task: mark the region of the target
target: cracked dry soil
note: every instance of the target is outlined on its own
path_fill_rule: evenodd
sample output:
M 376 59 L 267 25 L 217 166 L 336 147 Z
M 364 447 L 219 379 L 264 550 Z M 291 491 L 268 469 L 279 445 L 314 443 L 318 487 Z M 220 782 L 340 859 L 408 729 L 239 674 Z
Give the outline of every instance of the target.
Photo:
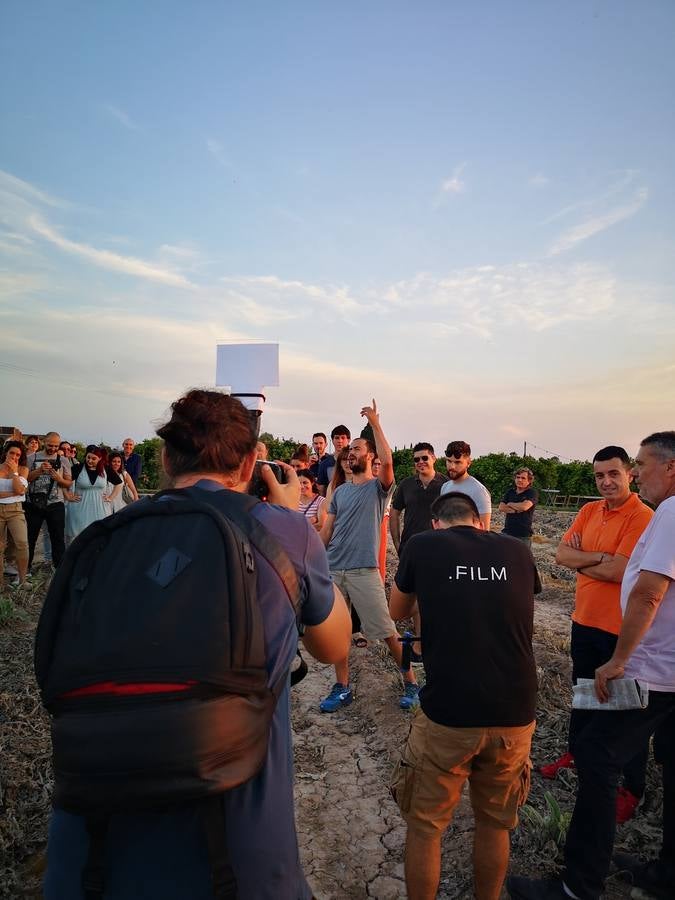
M 409 730 L 411 714 L 399 710 L 400 682 L 398 673 L 383 644 L 352 649 L 350 663 L 355 702 L 333 714 L 321 714 L 317 702 L 328 693 L 334 680 L 333 668 L 308 660 L 309 674 L 292 692 L 292 715 L 296 772 L 296 817 L 302 862 L 317 900 L 393 900 L 406 897 L 403 875 L 404 824 L 388 789 L 389 778 Z M 559 538 L 573 518 L 572 513 L 538 510 L 538 537 L 532 548 L 543 582 L 543 592 L 536 598 L 534 644 L 539 680 L 537 727 L 531 755 L 535 766 L 556 758 L 565 750 L 570 703 L 569 618 L 573 603 L 574 581 L 571 573 L 555 565 L 554 557 Z M 442 842 L 442 869 L 438 900 L 469 900 L 473 897 L 471 863 L 473 818 L 466 790 Z M 643 810 L 634 821 L 617 829 L 616 847 L 647 856 L 660 844 L 660 789 L 658 772 L 650 761 L 648 794 Z M 560 849 L 544 836 L 521 826 L 513 833 L 510 871 L 540 877 L 552 875 L 561 862 Z M 547 782 L 534 772 L 529 804 L 543 814 L 547 808 L 544 792 L 551 792 L 564 811 L 572 811 L 577 777 L 571 771 L 555 782 Z M 614 876 L 608 880 L 605 899 L 629 898 L 631 890 Z M 387 593 L 398 562 L 390 544 L 387 562 Z M 494 515 L 493 530 L 501 530 L 501 516 Z
M 334 680 L 332 667 L 311 662 L 308 677 L 291 692 L 296 772 L 296 816 L 302 860 L 317 900 L 391 900 L 406 897 L 403 876 L 404 825 L 388 790 L 389 776 L 409 730 L 410 714 L 399 710 L 400 677 L 384 646 L 352 650 L 353 705 L 330 715 L 319 713 L 318 700 L 327 694 Z M 0 628 L 0 898 L 36 900 L 40 898 L 51 788 L 49 724 L 40 704 L 33 675 L 32 650 L 35 625 L 47 585 L 44 574 L 15 596 L 16 616 Z M 572 514 L 539 508 L 535 521 L 538 533 L 533 549 L 545 589 L 536 601 L 534 643 L 539 679 L 537 726 L 532 753 L 535 766 L 556 758 L 565 748 L 570 699 L 569 621 L 574 589 L 573 575 L 554 564 L 555 548 Z M 467 799 L 463 799 L 443 840 L 442 871 L 438 900 L 468 900 L 472 898 L 471 851 L 473 820 Z M 653 855 L 661 840 L 661 775 L 650 761 L 646 801 L 634 820 L 617 829 L 616 847 L 645 856 Z M 536 876 L 552 874 L 560 862 L 559 848 L 542 833 L 521 825 L 512 836 L 511 871 Z M 545 792 L 550 792 L 564 811 L 572 811 L 577 777 L 572 770 L 551 783 L 534 774 L 529 804 L 540 813 L 547 811 Z M 606 900 L 629 897 L 628 888 L 612 877 L 607 885 Z M 387 590 L 398 563 L 390 546 Z M 494 529 L 501 530 L 501 516 L 494 515 Z

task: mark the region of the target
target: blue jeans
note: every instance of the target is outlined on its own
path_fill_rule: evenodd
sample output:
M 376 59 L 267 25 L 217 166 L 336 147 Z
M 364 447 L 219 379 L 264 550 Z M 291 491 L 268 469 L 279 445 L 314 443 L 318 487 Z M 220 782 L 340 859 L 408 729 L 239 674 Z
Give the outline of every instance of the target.
M 622 769 L 645 745 L 654 733 L 655 758 L 663 767 L 663 842 L 660 859 L 665 863 L 675 864 L 675 693 L 650 691 L 647 709 L 598 712 L 583 730 L 577 741 L 575 759 L 579 783 L 577 797 L 565 847 L 565 870 L 563 876 L 565 883 L 581 900 L 597 900 L 601 895 L 610 865 L 615 833 L 615 810 L 617 785 Z

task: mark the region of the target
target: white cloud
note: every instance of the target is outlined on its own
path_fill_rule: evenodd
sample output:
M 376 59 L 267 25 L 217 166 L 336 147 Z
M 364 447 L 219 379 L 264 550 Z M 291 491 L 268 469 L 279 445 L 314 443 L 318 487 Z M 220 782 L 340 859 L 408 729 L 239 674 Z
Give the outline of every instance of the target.
M 528 183 L 531 187 L 538 188 L 542 188 L 548 186 L 550 182 L 549 178 L 541 173 L 538 173 L 533 176 L 529 178 Z
M 629 201 L 602 214 L 593 217 L 568 230 L 558 237 L 549 250 L 549 256 L 554 256 L 572 249 L 576 245 L 620 222 L 632 217 L 643 208 L 648 198 L 648 192 L 646 188 L 640 188 Z
M 113 118 L 119 123 L 129 130 L 138 131 L 139 127 L 124 110 L 112 104 L 104 104 L 103 109 Z
M 456 166 L 451 176 L 443 180 L 441 183 L 438 194 L 433 204 L 434 208 L 438 208 L 451 195 L 456 195 L 462 193 L 465 188 L 465 183 L 462 179 L 461 176 L 467 164 L 464 162 Z
M 626 191 L 634 185 L 638 174 L 637 170 L 628 169 L 617 173 L 610 173 L 615 177 L 609 186 L 599 194 L 575 202 L 564 207 L 543 220 L 539 225 L 547 225 L 574 212 L 585 209 L 602 208 L 607 202 L 612 200 L 618 195 L 625 195 Z
M 0 170 L 0 196 L 3 200 L 7 199 L 2 195 L 9 195 L 10 198 L 15 200 L 21 198 L 25 201 L 30 201 L 35 202 L 52 207 L 64 209 L 71 206 L 64 201 L 5 171 Z
M 83 243 L 78 243 L 65 238 L 38 215 L 34 214 L 29 217 L 28 223 L 34 232 L 66 253 L 82 257 L 98 267 L 123 274 L 131 275 L 170 286 L 187 288 L 191 286 L 189 281 L 182 275 L 171 269 L 143 260 L 128 256 L 124 256 L 107 250 L 100 250 Z
M 227 156 L 221 143 L 214 139 L 209 138 L 206 142 L 207 150 L 221 166 L 229 170 L 233 170 L 234 166 Z

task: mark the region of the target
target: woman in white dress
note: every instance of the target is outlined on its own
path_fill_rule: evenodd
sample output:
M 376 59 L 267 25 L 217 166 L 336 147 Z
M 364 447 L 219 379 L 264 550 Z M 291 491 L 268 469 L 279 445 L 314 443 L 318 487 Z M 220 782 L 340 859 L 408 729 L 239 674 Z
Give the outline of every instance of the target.
M 133 480 L 124 468 L 124 462 L 123 453 L 118 450 L 113 450 L 108 457 L 108 471 L 113 473 L 122 479 L 121 486 L 116 486 L 111 495 L 111 512 L 118 512 L 131 502 L 138 501 L 139 497 Z
M 63 494 L 69 502 L 66 526 L 66 535 L 69 540 L 73 539 L 90 524 L 111 514 L 111 496 L 116 486 L 121 489 L 122 479 L 112 472 L 106 473 L 106 450 L 95 445 L 90 445 L 86 448 L 84 464 L 76 464 L 72 468 L 73 483 L 69 492 Z

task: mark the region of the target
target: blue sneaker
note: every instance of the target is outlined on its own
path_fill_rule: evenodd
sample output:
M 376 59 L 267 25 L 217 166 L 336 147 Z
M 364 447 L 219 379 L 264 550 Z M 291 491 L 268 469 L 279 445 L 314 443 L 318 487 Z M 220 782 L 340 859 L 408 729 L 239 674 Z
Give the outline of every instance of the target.
M 416 683 L 406 683 L 405 684 L 405 691 L 399 702 L 400 709 L 411 710 L 416 708 L 419 704 L 419 687 Z
M 335 683 L 329 695 L 320 702 L 320 711 L 332 713 L 341 707 L 351 704 L 353 697 L 353 693 L 350 686 L 339 683 Z

